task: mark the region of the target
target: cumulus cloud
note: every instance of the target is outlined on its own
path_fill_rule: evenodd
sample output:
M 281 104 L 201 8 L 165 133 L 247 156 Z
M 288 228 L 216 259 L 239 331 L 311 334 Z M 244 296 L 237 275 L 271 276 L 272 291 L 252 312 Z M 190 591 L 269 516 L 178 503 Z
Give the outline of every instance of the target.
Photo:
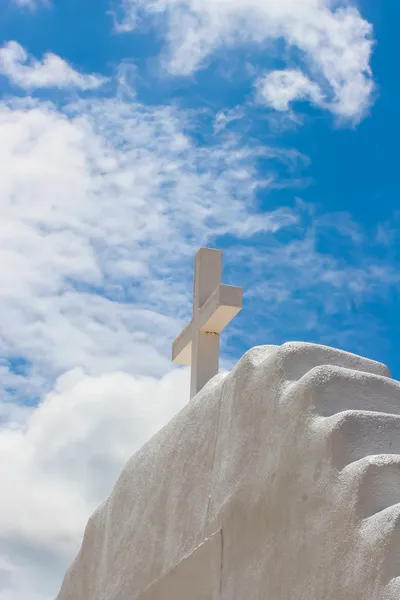
M 0 74 L 6 77 L 15 85 L 27 90 L 52 87 L 59 88 L 65 88 L 70 87 L 82 90 L 92 90 L 104 84 L 105 78 L 98 75 L 88 75 L 82 74 L 76 71 L 65 61 L 57 55 L 50 53 L 45 54 L 42 61 L 40 61 L 30 56 L 24 48 L 18 43 L 14 41 L 11 41 L 0 48 Z
M 333 3 L 328 0 L 243 0 L 153 0 L 124 0 L 125 19 L 122 23 L 123 29 L 140 26 L 140 15 L 149 13 L 163 24 L 167 20 L 167 41 L 169 48 L 168 65 L 171 72 L 177 74 L 189 74 L 204 66 L 206 59 L 216 50 L 221 47 L 231 48 L 238 45 L 252 43 L 267 49 L 267 43 L 283 39 L 288 49 L 297 51 L 297 58 L 307 69 L 307 76 L 309 80 L 307 97 L 314 100 L 309 87 L 318 85 L 328 100 L 325 106 L 341 117 L 352 120 L 360 119 L 370 104 L 374 86 L 371 74 L 370 61 L 372 46 L 372 27 L 347 0 Z
M 0 429 L 0 475 L 2 482 L 2 508 L 0 516 L 0 596 L 1 600 L 51 599 L 56 594 L 67 564 L 71 561 L 82 536 L 88 516 L 106 497 L 128 457 L 140 447 L 186 403 L 188 394 L 188 371 L 180 370 L 170 373 L 159 379 L 132 376 L 122 372 L 109 373 L 96 377 L 87 376 L 81 369 L 76 369 L 59 377 L 52 392 L 45 396 L 38 408 L 23 415 L 18 412 L 9 420 L 7 428 Z

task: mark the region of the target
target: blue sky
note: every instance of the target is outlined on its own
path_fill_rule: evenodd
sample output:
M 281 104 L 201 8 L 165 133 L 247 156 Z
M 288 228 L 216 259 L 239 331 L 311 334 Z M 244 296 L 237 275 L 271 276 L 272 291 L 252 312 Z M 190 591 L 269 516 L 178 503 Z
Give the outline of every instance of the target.
M 192 256 L 201 244 L 224 249 L 224 282 L 244 286 L 245 308 L 223 337 L 222 362 L 227 369 L 251 346 L 303 340 L 336 346 L 387 363 L 396 379 L 400 376 L 398 259 L 400 219 L 397 176 L 400 86 L 394 61 L 400 7 L 396 4 L 318 0 L 203 0 L 89 0 L 0 0 L 0 159 L 2 164 L 0 250 L 0 342 L 2 379 L 0 449 L 8 457 L 2 468 L 3 481 L 9 481 L 4 522 L 0 522 L 0 600 L 38 599 L 53 598 L 63 572 L 76 551 L 87 516 L 106 495 L 124 461 L 187 400 L 188 372 L 170 367 L 170 344 L 191 315 Z M 15 499 L 32 495 L 29 513 Z M 47 492 L 45 501 L 37 489 L 39 479 Z
M 46 52 L 56 53 L 78 70 L 88 73 L 95 72 L 112 77 L 121 64 L 130 64 L 132 71 L 128 76 L 139 100 L 146 105 L 171 104 L 180 108 L 201 111 L 194 121 L 191 133 L 203 145 L 213 144 L 213 120 L 220 111 L 240 109 L 243 117 L 231 125 L 232 131 L 246 139 L 247 144 L 260 143 L 269 147 L 296 151 L 305 158 L 289 173 L 284 165 L 264 163 L 258 165 L 259 176 L 270 175 L 272 167 L 275 177 L 282 178 L 285 189 L 262 190 L 255 195 L 261 211 L 282 206 L 293 208 L 298 198 L 317 215 L 317 220 L 326 217 L 330 224 L 341 219 L 361 237 L 356 241 L 349 239 L 349 233 L 322 226 L 315 236 L 315 250 L 319 256 L 333 258 L 342 269 L 366 268 L 369 262 L 396 270 L 397 211 L 396 150 L 398 84 L 388 60 L 395 38 L 396 6 L 390 11 L 366 1 L 359 6 L 362 16 L 374 26 L 374 47 L 370 62 L 376 88 L 372 94 L 372 106 L 359 124 L 337 122 L 330 112 L 316 109 L 306 102 L 293 103 L 294 116 L 301 124 L 288 123 L 286 116 L 254 104 L 254 69 L 261 71 L 284 66 L 288 52 L 280 41 L 267 53 L 265 45 L 244 44 L 230 48 L 220 48 L 206 60 L 204 68 L 186 75 L 163 72 L 160 57 L 165 51 L 165 23 L 142 13 L 136 30 L 119 33 L 113 31 L 113 20 L 122 16 L 122 8 L 105 2 L 87 2 L 83 11 L 79 2 L 58 1 L 51 7 L 24 10 L 6 1 L 0 30 L 3 41 L 16 40 L 38 59 Z M 396 280 L 389 285 L 375 277 L 361 293 L 342 289 L 340 305 L 334 314 L 324 314 L 324 293 L 330 293 L 315 281 L 313 299 L 308 299 L 308 290 L 296 289 L 274 316 L 274 324 L 263 321 L 268 310 L 268 300 L 254 305 L 248 300 L 248 310 L 259 324 L 249 331 L 245 313 L 239 318 L 249 337 L 239 343 L 234 359 L 244 349 L 256 343 L 280 343 L 287 339 L 304 339 L 336 345 L 387 362 L 396 376 L 400 369 L 394 346 L 397 340 L 396 317 L 397 296 Z M 234 267 L 236 240 L 215 237 L 211 242 L 231 252 L 230 260 L 238 282 L 242 283 L 240 260 Z M 308 310 L 318 316 L 315 326 L 305 328 L 303 318 L 295 319 L 303 295 Z M 271 240 L 256 236 L 246 242 L 246 246 L 264 253 Z M 279 269 L 270 270 L 266 264 L 256 275 L 258 280 L 272 278 L 279 283 Z M 312 220 L 305 214 L 303 224 L 295 231 L 281 232 L 285 240 L 301 235 Z M 35 93 L 42 98 L 47 95 L 57 102 L 65 100 L 65 95 L 50 89 Z M 386 243 L 376 240 L 379 228 L 388 233 Z M 8 80 L 2 80 L 2 90 L 10 91 Z M 277 117 L 283 122 L 272 125 L 267 119 Z M 295 64 L 296 56 L 294 51 L 289 63 Z M 280 309 L 283 317 L 279 324 Z

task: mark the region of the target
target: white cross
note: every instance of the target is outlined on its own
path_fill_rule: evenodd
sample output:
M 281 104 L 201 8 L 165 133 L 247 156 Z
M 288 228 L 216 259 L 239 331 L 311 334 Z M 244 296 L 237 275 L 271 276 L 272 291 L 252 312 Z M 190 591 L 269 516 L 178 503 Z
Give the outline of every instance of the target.
M 222 274 L 222 251 L 206 248 L 200 248 L 195 257 L 194 270 L 193 301 L 193 316 L 191 321 L 185 328 L 173 344 L 172 353 L 173 363 L 192 365 L 190 394 L 191 398 L 197 394 L 209 380 L 217 374 L 219 369 L 219 349 L 220 333 L 237 314 L 242 308 L 242 287 L 229 286 L 221 284 Z

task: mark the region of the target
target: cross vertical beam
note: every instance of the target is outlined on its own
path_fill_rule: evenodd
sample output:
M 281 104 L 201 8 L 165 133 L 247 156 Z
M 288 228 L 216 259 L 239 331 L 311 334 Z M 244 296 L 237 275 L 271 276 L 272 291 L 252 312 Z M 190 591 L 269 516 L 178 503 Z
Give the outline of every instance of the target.
M 208 381 L 218 373 L 219 367 L 219 335 L 215 333 L 206 331 L 202 331 L 195 327 L 193 332 L 191 364 L 192 365 L 191 376 L 190 397 L 194 397 L 204 386 Z M 194 266 L 193 301 L 193 320 L 195 323 L 198 312 L 221 283 L 222 279 L 222 252 L 214 249 L 202 248 L 197 253 L 195 257 Z
M 193 294 L 193 313 L 192 320 L 173 344 L 172 358 L 173 362 L 183 364 L 191 364 L 191 397 L 197 394 L 208 381 L 218 373 L 219 361 L 220 333 L 242 308 L 242 288 L 221 284 L 222 272 L 222 251 L 206 248 L 201 248 L 195 256 Z

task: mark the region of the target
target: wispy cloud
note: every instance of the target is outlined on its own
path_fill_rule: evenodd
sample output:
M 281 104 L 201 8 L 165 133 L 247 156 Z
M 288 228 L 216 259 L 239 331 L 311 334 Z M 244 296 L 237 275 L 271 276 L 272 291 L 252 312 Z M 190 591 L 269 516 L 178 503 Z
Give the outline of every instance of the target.
M 236 249 L 234 260 L 249 266 L 246 275 L 245 297 L 247 311 L 246 332 L 240 332 L 241 339 L 245 338 L 247 347 L 264 343 L 266 338 L 278 343 L 292 339 L 299 339 L 323 343 L 365 354 L 365 348 L 378 333 L 378 326 L 372 315 L 368 314 L 368 327 L 365 327 L 366 312 L 364 306 L 374 302 L 384 302 L 387 294 L 396 289 L 398 278 L 397 265 L 388 255 L 377 256 L 375 241 L 346 213 L 324 214 L 313 213 L 311 221 L 307 205 L 299 205 L 299 223 L 289 240 L 276 238 L 256 250 L 240 245 Z M 321 250 L 321 240 L 325 249 Z
M 274 0 L 166 0 L 122 0 L 126 15 L 121 25 L 123 30 L 140 26 L 142 16 L 149 13 L 162 28 L 166 27 L 166 38 L 168 46 L 167 64 L 171 73 L 185 75 L 205 66 L 207 60 L 214 51 L 221 47 L 229 48 L 253 43 L 266 50 L 269 43 L 283 39 L 289 52 L 287 57 L 291 63 L 293 50 L 297 52 L 297 59 L 305 71 L 294 80 L 292 70 L 287 71 L 286 78 L 279 72 L 269 76 L 267 90 L 279 83 L 281 93 L 278 105 L 276 94 L 271 105 L 282 111 L 282 85 L 285 84 L 285 94 L 291 96 L 290 100 L 300 97 L 320 102 L 321 97 L 325 99 L 324 106 L 344 119 L 359 120 L 370 105 L 374 86 L 371 74 L 370 61 L 372 46 L 372 27 L 347 0 L 333 3 L 329 0 L 282 0 L 278 2 Z
M 38 4 L 48 5 L 50 2 L 50 0 L 11 0 L 15 5 L 26 8 L 31 9 L 31 10 L 37 8 Z
M 14 41 L 11 41 L 0 48 L 0 74 L 8 78 L 10 82 L 24 89 L 28 90 L 53 87 L 56 88 L 76 88 L 82 90 L 90 90 L 98 88 L 105 83 L 106 79 L 98 75 L 88 75 L 82 74 L 73 69 L 68 63 L 55 54 L 49 53 L 45 54 L 42 61 L 40 61 L 30 56 L 20 44 Z

